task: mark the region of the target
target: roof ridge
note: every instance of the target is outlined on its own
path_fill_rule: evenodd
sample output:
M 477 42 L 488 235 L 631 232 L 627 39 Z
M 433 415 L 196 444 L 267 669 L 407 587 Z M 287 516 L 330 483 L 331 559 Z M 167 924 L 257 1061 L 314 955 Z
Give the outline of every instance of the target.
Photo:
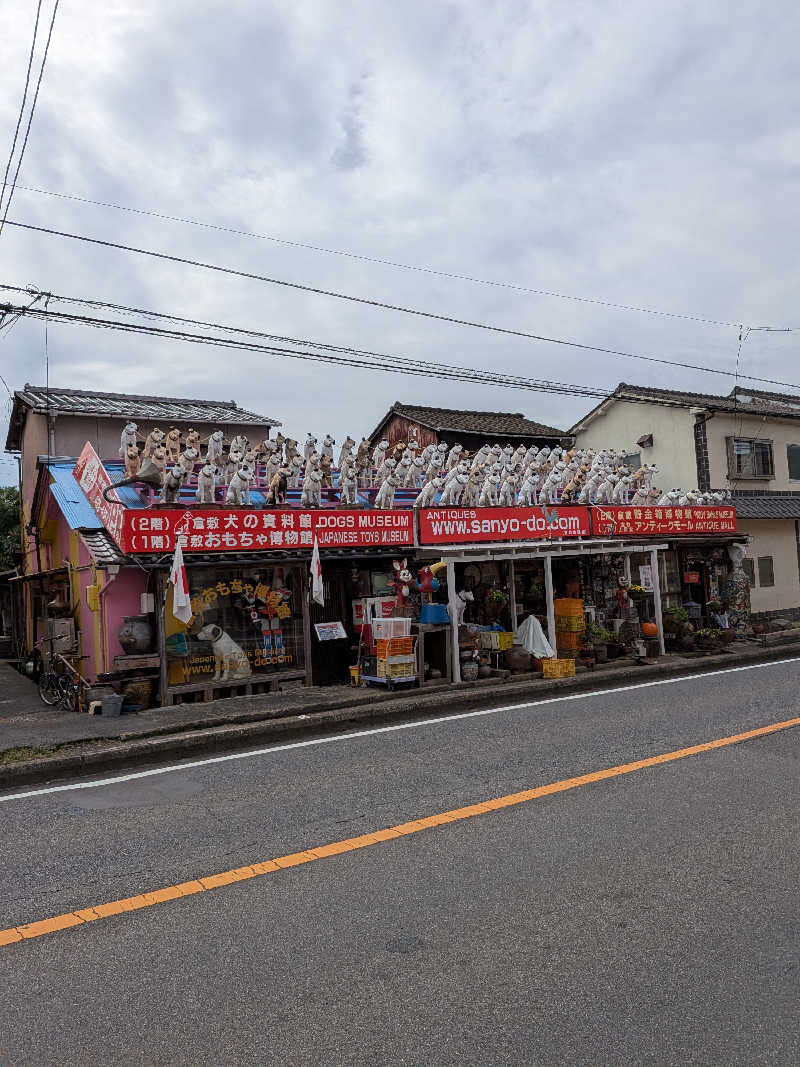
M 26 383 L 22 390 L 16 390 L 17 393 L 22 394 L 27 390 L 62 394 L 74 396 L 93 396 L 114 399 L 124 399 L 162 403 L 180 403 L 203 404 L 226 407 L 232 410 L 242 411 L 235 400 L 227 401 L 221 399 L 213 400 L 183 397 L 183 398 L 142 394 L 134 394 L 53 386 L 37 385 Z

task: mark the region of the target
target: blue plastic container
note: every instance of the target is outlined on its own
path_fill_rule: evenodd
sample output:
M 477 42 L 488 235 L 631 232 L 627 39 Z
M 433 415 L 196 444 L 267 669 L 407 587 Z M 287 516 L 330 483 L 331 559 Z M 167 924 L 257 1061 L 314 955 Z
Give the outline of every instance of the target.
M 432 624 L 448 624 L 450 621 L 446 605 L 434 603 L 429 603 L 422 605 L 419 623 Z

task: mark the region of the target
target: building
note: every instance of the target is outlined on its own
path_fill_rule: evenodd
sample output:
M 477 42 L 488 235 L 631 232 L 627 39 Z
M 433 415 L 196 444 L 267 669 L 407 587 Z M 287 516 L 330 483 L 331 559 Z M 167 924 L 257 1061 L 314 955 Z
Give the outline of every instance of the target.
M 655 483 L 665 489 L 729 490 L 737 511 L 739 533 L 749 535 L 751 541 L 745 566 L 750 580 L 753 614 L 768 616 L 800 616 L 800 396 L 736 387 L 727 395 L 715 395 L 622 384 L 570 429 L 579 447 L 609 447 L 624 450 L 630 465 L 655 464 L 659 472 Z
M 370 435 L 369 440 L 373 446 L 383 439 L 388 440 L 391 446 L 408 440 L 409 433 L 413 428 L 422 447 L 444 441 L 450 445 L 459 444 L 472 455 L 485 443 L 494 443 L 533 446 L 554 445 L 563 442 L 566 436 L 563 431 L 528 419 L 521 413 L 473 411 L 432 407 L 395 402 Z

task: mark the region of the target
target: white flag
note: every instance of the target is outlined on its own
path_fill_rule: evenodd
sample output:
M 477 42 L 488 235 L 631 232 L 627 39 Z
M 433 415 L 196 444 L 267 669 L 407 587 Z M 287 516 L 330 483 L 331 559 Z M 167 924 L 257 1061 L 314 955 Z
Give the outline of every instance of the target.
M 312 597 L 313 601 L 324 607 L 324 592 L 318 542 L 315 535 L 311 561 Z
M 175 618 L 188 625 L 193 615 L 186 571 L 180 540 L 176 544 L 169 581 L 173 588 L 173 597 L 172 612 Z

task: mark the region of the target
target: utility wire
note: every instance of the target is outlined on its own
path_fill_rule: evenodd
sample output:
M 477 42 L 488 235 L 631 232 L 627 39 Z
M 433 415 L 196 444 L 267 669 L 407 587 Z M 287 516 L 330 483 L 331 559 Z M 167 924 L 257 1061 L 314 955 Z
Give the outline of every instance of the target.
M 42 0 L 39 0 L 37 7 L 34 27 L 26 74 L 23 94 L 10 152 L 5 169 L 2 187 L 0 194 L 0 211 L 2 209 L 10 168 L 13 160 L 28 93 L 32 64 L 38 31 L 38 27 L 42 4 Z
M 30 109 L 24 138 L 10 190 L 7 195 L 2 220 L 0 220 L 0 234 L 1 236 L 5 225 L 28 141 L 30 131 L 48 55 L 53 28 L 60 0 L 55 1 L 47 37 L 34 95 Z
M 734 378 L 736 373 L 706 366 L 623 351 L 486 324 L 407 307 L 395 305 L 270 277 L 145 249 L 9 220 L 9 224 L 25 229 L 131 252 L 145 256 L 202 268 L 217 272 L 335 298 L 346 301 L 483 330 L 602 354 L 720 375 Z M 800 390 L 800 385 L 761 377 L 740 375 L 743 379 Z M 218 324 L 203 323 L 196 320 L 177 320 L 220 329 Z M 91 302 L 98 306 L 106 306 L 121 310 L 119 305 L 104 305 L 100 302 Z M 0 285 L 12 291 L 23 291 L 20 287 Z M 138 310 L 137 314 L 154 314 Z M 126 313 L 136 310 L 125 308 Z
M 720 327 L 735 327 L 736 323 L 698 316 L 568 294 L 546 289 L 539 289 L 509 282 L 504 282 L 402 262 L 255 232 L 139 208 L 39 188 L 19 185 L 19 189 L 38 194 L 78 202 L 129 213 L 264 241 L 390 267 L 407 271 L 427 274 L 470 283 L 609 308 L 615 310 L 671 318 Z

